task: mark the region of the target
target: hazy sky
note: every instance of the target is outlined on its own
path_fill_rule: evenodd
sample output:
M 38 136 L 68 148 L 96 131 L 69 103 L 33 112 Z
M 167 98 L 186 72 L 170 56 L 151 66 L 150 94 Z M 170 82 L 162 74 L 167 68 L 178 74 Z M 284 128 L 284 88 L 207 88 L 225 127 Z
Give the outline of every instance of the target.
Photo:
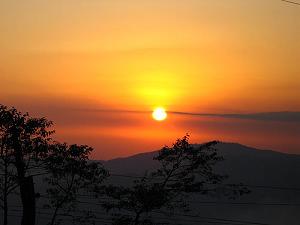
M 157 106 L 162 106 L 171 111 L 206 113 L 246 113 L 284 111 L 300 111 L 300 7 L 277 0 L 120 0 L 0 0 L 0 102 L 20 108 L 38 116 L 46 116 L 55 121 L 58 138 L 69 141 L 91 144 L 97 149 L 96 157 L 106 158 L 154 149 L 168 143 L 190 131 L 194 141 L 200 142 L 214 138 L 229 141 L 234 141 L 261 147 L 268 147 L 291 152 L 300 152 L 300 133 L 299 122 L 259 121 L 223 118 L 205 118 L 169 115 L 168 120 L 161 123 L 153 121 L 150 114 L 118 113 L 106 113 L 94 111 L 100 109 L 111 110 L 118 109 L 125 110 L 150 111 Z

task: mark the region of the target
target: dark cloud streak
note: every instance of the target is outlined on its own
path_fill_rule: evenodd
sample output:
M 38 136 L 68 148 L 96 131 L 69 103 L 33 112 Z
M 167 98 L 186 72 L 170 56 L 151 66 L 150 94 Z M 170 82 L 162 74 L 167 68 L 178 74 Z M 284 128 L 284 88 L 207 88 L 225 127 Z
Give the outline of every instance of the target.
M 166 111 L 170 114 L 186 116 L 212 117 L 218 117 L 236 119 L 258 120 L 261 121 L 269 121 L 290 122 L 300 122 L 300 112 L 291 112 L 287 111 L 283 112 L 265 112 L 261 113 L 239 114 L 227 114 L 205 113 L 184 112 L 178 111 Z M 152 111 L 127 110 L 117 109 L 113 110 L 101 109 L 80 109 L 80 111 L 84 111 L 106 113 L 127 113 L 144 114 L 148 114 L 152 112 Z
M 195 116 L 199 116 L 220 117 L 224 118 L 241 119 L 248 119 L 252 120 L 269 121 L 293 122 L 300 122 L 300 112 L 287 112 L 289 111 L 283 112 L 266 112 L 262 113 L 242 114 L 222 114 L 202 113 L 194 113 L 184 112 L 170 111 L 169 113 L 181 115 Z

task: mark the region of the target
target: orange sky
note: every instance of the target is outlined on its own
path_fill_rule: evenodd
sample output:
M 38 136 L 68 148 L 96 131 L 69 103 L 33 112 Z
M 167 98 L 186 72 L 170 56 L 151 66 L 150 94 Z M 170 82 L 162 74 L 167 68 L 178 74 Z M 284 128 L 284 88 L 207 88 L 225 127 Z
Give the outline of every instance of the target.
M 152 150 L 170 142 L 190 131 L 194 141 L 198 142 L 215 138 L 244 143 L 260 147 L 268 147 L 291 152 L 298 152 L 300 145 L 297 137 L 299 124 L 260 121 L 258 122 L 216 118 L 197 118 L 186 116 L 171 116 L 161 124 L 152 120 L 150 114 L 111 113 L 89 112 L 94 109 L 151 111 L 155 106 L 162 106 L 171 111 L 210 113 L 244 113 L 286 111 L 300 111 L 300 28 L 300 8 L 277 0 L 212 0 L 208 1 L 190 0 L 181 1 L 161 0 L 148 1 L 144 0 L 85 0 L 29 0 L 22 2 L 15 0 L 0 1 L 0 102 L 6 104 L 15 106 L 39 116 L 46 116 L 55 121 L 59 138 L 72 142 L 79 142 L 93 145 L 96 149 L 96 157 L 108 158 L 143 151 Z M 257 136 L 259 132 L 271 138 L 267 141 Z M 119 139 L 122 146 L 115 145 L 115 139 Z

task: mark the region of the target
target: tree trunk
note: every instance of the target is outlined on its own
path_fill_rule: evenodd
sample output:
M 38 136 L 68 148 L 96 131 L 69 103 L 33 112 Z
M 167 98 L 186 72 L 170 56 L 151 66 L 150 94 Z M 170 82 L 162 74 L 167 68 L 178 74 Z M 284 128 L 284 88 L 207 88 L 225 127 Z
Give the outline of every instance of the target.
M 57 208 L 56 206 L 55 211 L 52 217 L 50 225 L 54 225 L 57 214 L 58 210 L 58 206 Z
M 4 225 L 7 225 L 8 223 L 7 216 L 8 218 L 7 209 L 7 202 L 4 202 Z
M 7 225 L 8 223 L 8 203 L 7 199 L 8 195 L 8 169 L 7 160 L 5 160 L 5 166 L 4 164 L 5 169 L 4 176 L 5 176 L 4 181 L 4 189 L 3 198 L 4 214 L 4 225 Z
M 139 225 L 140 221 L 139 222 L 140 214 L 141 213 L 137 213 L 134 221 L 134 225 Z
M 21 182 L 20 185 L 20 189 L 21 197 L 23 208 L 23 215 L 21 225 L 35 225 L 35 210 L 36 206 L 35 197 L 34 185 L 32 176 L 28 176 L 30 177 L 24 177 Z
M 8 225 L 8 211 L 7 198 L 7 194 L 6 189 L 3 197 L 4 214 L 4 225 Z
M 14 136 L 13 139 L 14 149 L 15 165 L 17 169 L 18 177 L 18 181 L 20 189 L 20 192 L 23 209 L 23 213 L 22 218 L 21 225 L 35 225 L 35 208 L 36 210 L 35 194 L 34 185 L 32 176 L 26 176 L 26 168 L 23 156 L 22 148 L 20 142 L 20 132 L 16 129 L 17 130 L 13 132 Z

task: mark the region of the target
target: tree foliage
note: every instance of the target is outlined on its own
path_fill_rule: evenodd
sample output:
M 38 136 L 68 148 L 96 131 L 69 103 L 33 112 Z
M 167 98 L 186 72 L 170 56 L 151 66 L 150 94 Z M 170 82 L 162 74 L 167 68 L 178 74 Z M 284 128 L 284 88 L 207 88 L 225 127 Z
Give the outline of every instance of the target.
M 117 216 L 114 224 L 119 225 L 124 224 L 129 225 L 152 224 L 151 217 L 146 215 L 157 210 L 166 209 L 173 210 L 179 207 L 187 208 L 187 204 L 184 200 L 188 194 L 195 193 L 205 195 L 219 193 L 230 196 L 243 194 L 248 192 L 246 189 L 238 185 L 229 187 L 221 184 L 228 176 L 217 174 L 214 169 L 215 165 L 223 159 L 214 147 L 219 142 L 215 141 L 206 143 L 195 147 L 189 143 L 189 136 L 185 135 L 182 139 L 178 139 L 171 148 L 167 146 L 160 150 L 158 154 L 154 159 L 158 161 L 160 165 L 158 169 L 143 177 L 134 181 L 133 185 L 128 187 L 116 186 L 112 185 L 106 188 L 107 194 L 111 199 L 102 205 L 107 211 L 111 211 Z
M 8 207 L 7 200 L 8 195 L 18 187 L 23 209 L 22 221 L 21 225 L 34 225 L 36 216 L 36 196 L 40 195 L 35 191 L 34 176 L 46 176 L 46 181 L 48 182 L 47 195 L 49 202 L 48 206 L 54 211 L 50 225 L 58 224 L 59 210 L 64 209 L 64 213 L 75 210 L 79 193 L 83 191 L 90 191 L 99 190 L 104 179 L 108 175 L 100 163 L 90 162 L 89 158 L 92 148 L 85 146 L 61 144 L 52 140 L 51 136 L 54 132 L 51 128 L 53 123 L 45 118 L 36 118 L 30 117 L 28 113 L 23 114 L 15 109 L 0 105 L 0 160 L 1 180 L 0 184 L 1 192 L 0 197 L 4 214 L 4 225 L 8 225 L 7 218 Z M 88 213 L 78 214 L 72 218 L 82 224 L 82 218 L 87 218 Z
M 53 146 L 47 159 L 47 169 L 50 175 L 44 178 L 48 184 L 47 195 L 49 202 L 46 206 L 54 211 L 49 225 L 60 224 L 58 217 L 61 215 L 73 215 L 73 224 L 79 223 L 82 224 L 92 224 L 91 220 L 86 219 L 82 221 L 78 219 L 78 214 L 88 214 L 88 211 L 80 212 L 76 211 L 78 204 L 78 200 L 82 194 L 94 193 L 94 190 L 101 190 L 104 179 L 108 176 L 108 173 L 99 162 L 92 162 L 88 159 L 90 154 L 93 149 L 87 146 L 71 145 L 57 143 Z
M 32 176 L 35 174 L 35 170 L 43 164 L 43 159 L 47 153 L 49 143 L 51 139 L 50 137 L 53 132 L 51 129 L 52 122 L 44 118 L 32 118 L 27 113 L 23 114 L 14 108 L 8 108 L 0 104 L 1 155 L 1 159 L 4 163 L 4 178 L 9 182 L 4 182 L 4 188 L 6 191 L 2 192 L 6 198 L 10 191 L 15 185 L 8 181 L 12 181 L 15 180 L 19 188 L 23 209 L 22 225 L 33 224 L 35 223 L 35 196 L 33 180 Z M 3 219 L 7 224 L 7 217 Z

